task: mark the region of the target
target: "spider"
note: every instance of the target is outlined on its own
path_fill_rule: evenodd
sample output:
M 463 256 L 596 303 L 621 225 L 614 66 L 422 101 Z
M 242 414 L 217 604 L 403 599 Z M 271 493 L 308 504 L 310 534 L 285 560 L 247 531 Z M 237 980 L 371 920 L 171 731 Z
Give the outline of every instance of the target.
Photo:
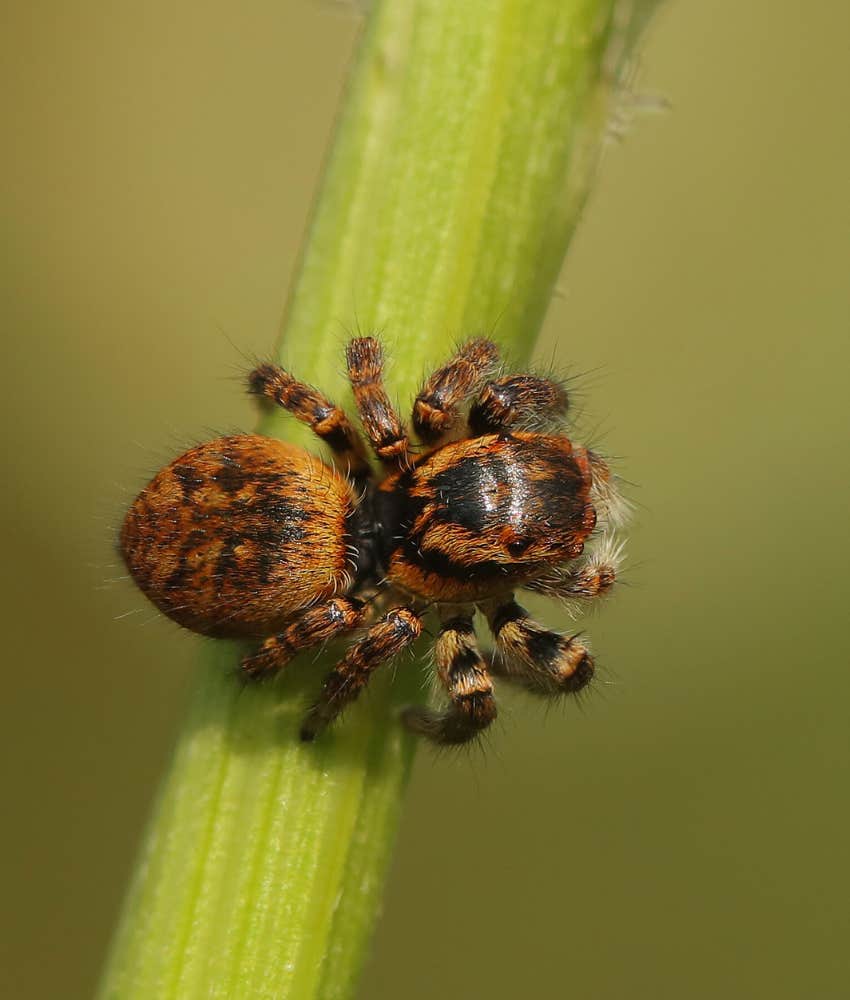
M 436 676 L 447 698 L 445 708 L 410 706 L 401 713 L 405 726 L 439 744 L 461 744 L 479 735 L 497 717 L 493 675 L 545 697 L 581 691 L 593 677 L 594 661 L 580 637 L 551 631 L 534 621 L 514 598 L 520 588 L 568 600 L 593 600 L 614 585 L 621 548 L 614 533 L 624 509 L 605 461 L 557 432 L 569 405 L 561 383 L 529 374 L 499 375 L 498 350 L 488 339 L 472 339 L 425 381 L 413 407 L 413 426 L 422 445 L 415 449 L 384 388 L 382 346 L 372 337 L 359 337 L 346 347 L 348 374 L 360 420 L 382 471 L 375 477 L 362 439 L 342 409 L 277 365 L 262 364 L 249 375 L 249 390 L 306 423 L 333 454 L 333 467 L 304 450 L 268 437 L 247 434 L 222 437 L 190 449 L 158 473 L 132 504 L 121 529 L 121 551 L 133 578 L 149 599 L 170 618 L 190 630 L 214 637 L 252 637 L 263 642 L 241 661 L 241 676 L 253 681 L 274 676 L 300 652 L 345 634 L 360 633 L 327 677 L 320 694 L 303 719 L 300 738 L 312 741 L 359 695 L 378 666 L 408 648 L 422 632 L 424 612 L 435 607 L 441 624 L 433 646 Z M 495 656 L 484 659 L 472 623 L 477 608 L 486 618 L 495 641 Z

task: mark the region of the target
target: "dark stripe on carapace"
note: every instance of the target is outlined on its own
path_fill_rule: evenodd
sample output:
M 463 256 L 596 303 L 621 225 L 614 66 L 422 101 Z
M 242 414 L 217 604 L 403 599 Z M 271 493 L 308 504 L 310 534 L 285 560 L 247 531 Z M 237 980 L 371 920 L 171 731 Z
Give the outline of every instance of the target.
M 479 532 L 491 527 L 495 519 L 504 520 L 497 507 L 498 491 L 511 482 L 511 476 L 516 474 L 511 464 L 498 457 L 487 455 L 462 458 L 445 470 L 432 476 L 427 482 L 436 495 L 435 520 L 448 521 L 474 532 Z M 505 503 L 507 492 L 501 502 Z
M 472 563 L 455 562 L 442 552 L 434 550 L 421 550 L 414 539 L 405 539 L 403 546 L 404 555 L 410 563 L 419 567 L 425 572 L 444 578 L 478 583 L 496 580 L 515 572 L 515 568 L 493 560 L 483 560 Z

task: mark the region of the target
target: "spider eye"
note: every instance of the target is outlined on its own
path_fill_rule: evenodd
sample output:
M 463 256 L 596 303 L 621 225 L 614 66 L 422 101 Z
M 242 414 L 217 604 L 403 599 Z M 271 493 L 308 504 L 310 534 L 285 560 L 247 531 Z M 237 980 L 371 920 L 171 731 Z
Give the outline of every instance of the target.
M 531 544 L 531 538 L 518 538 L 507 545 L 508 553 L 515 558 L 521 556 L 528 548 Z

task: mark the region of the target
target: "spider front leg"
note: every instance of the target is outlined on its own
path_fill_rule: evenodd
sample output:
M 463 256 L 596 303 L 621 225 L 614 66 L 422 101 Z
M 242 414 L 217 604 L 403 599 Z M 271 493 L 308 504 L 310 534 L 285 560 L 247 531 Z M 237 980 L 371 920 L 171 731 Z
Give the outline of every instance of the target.
M 555 380 L 542 378 L 528 374 L 515 374 L 489 382 L 470 410 L 469 425 L 471 432 L 477 436 L 504 431 L 512 427 L 545 424 L 566 414 L 569 404 L 568 396 L 563 386 Z
M 609 593 L 618 577 L 625 544 L 612 534 L 602 538 L 596 548 L 573 565 L 554 569 L 548 574 L 525 584 L 526 589 L 566 600 L 591 600 Z
M 427 707 L 411 706 L 404 711 L 402 718 L 407 728 L 441 745 L 462 744 L 477 736 L 496 719 L 497 712 L 492 683 L 484 660 L 478 649 L 471 613 L 444 619 L 434 647 L 437 677 L 451 700 L 451 706 L 444 711 L 436 711 Z
M 383 385 L 383 354 L 379 343 L 370 337 L 352 339 L 346 350 L 348 373 L 360 419 L 376 454 L 381 462 L 394 468 L 406 466 L 410 459 L 407 434 L 405 428 L 390 402 Z
M 302 741 L 311 741 L 335 719 L 345 707 L 357 698 L 378 666 L 407 648 L 421 633 L 422 623 L 420 618 L 411 608 L 399 607 L 388 612 L 385 617 L 371 627 L 363 637 L 351 647 L 343 658 L 328 675 L 318 700 L 307 712 L 300 731 Z
M 241 676 L 248 681 L 262 680 L 272 677 L 291 661 L 299 652 L 316 646 L 362 625 L 367 613 L 367 606 L 361 601 L 340 596 L 304 612 L 276 635 L 265 640 L 256 652 L 243 658 L 241 665 Z
M 526 610 L 511 599 L 505 603 L 488 605 L 483 608 L 497 644 L 498 655 L 490 665 L 491 671 L 538 694 L 549 695 L 578 692 L 590 682 L 594 672 L 594 663 L 587 648 L 574 636 L 570 637 L 547 629 L 530 618 Z
M 361 438 L 343 410 L 334 404 L 315 388 L 297 380 L 284 369 L 272 364 L 262 364 L 251 372 L 248 379 L 249 390 L 254 394 L 270 400 L 310 427 L 313 432 L 331 448 L 336 464 L 356 480 L 366 480 L 371 474 Z
M 469 396 L 479 391 L 485 379 L 494 372 L 498 363 L 498 348 L 488 339 L 479 338 L 468 341 L 449 361 L 430 376 L 424 384 L 415 401 L 413 412 L 414 427 L 420 439 L 426 444 L 435 445 L 456 425 L 460 407 Z

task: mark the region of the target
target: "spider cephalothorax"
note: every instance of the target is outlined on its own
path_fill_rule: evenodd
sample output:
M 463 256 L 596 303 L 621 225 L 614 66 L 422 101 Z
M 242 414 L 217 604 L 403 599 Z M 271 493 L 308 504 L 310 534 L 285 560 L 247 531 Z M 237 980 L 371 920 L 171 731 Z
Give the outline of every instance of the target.
M 461 743 L 475 736 L 496 717 L 492 674 L 544 695 L 577 692 L 591 680 L 594 662 L 582 641 L 538 626 L 513 597 L 521 587 L 567 599 L 587 600 L 608 592 L 615 580 L 620 547 L 611 532 L 621 505 L 605 462 L 556 431 L 567 409 L 567 395 L 557 381 L 524 374 L 497 377 L 498 351 L 487 339 L 472 340 L 425 382 L 414 406 L 413 425 L 422 446 L 415 452 L 383 388 L 381 346 L 372 338 L 357 338 L 347 346 L 348 370 L 360 419 L 384 472 L 374 477 L 360 437 L 342 410 L 277 366 L 261 365 L 249 377 L 252 391 L 286 409 L 310 426 L 334 453 L 334 468 L 301 449 L 253 434 L 220 438 L 191 449 L 159 472 L 130 507 L 121 534 L 122 553 L 137 584 L 162 611 L 183 626 L 207 635 L 261 637 L 261 647 L 242 661 L 242 673 L 249 680 L 276 674 L 300 651 L 346 633 L 363 632 L 328 676 L 301 729 L 302 739 L 312 739 L 360 693 L 375 668 L 410 645 L 420 635 L 424 611 L 435 606 L 441 622 L 434 649 L 437 677 L 450 702 L 444 710 L 412 706 L 403 713 L 407 726 L 439 743 Z M 486 661 L 478 648 L 472 624 L 476 608 L 485 613 L 496 642 L 496 655 Z M 470 399 L 465 432 L 461 428 L 463 410 Z

